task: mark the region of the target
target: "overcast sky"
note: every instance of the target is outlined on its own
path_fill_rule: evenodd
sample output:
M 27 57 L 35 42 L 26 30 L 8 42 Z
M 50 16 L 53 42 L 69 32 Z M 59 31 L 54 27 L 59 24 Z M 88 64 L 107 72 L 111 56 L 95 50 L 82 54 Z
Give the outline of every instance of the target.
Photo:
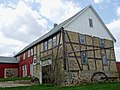
M 40 37 L 47 32 L 52 28 L 54 23 L 58 23 L 58 24 L 70 17 L 88 5 L 91 4 L 100 16 L 109 29 L 112 33 L 116 39 L 117 41 L 115 45 L 115 48 L 117 61 L 120 61 L 120 36 L 119 38 L 120 32 L 120 0 L 0 0 L 0 56 L 12 56 L 23 48 L 30 43 Z

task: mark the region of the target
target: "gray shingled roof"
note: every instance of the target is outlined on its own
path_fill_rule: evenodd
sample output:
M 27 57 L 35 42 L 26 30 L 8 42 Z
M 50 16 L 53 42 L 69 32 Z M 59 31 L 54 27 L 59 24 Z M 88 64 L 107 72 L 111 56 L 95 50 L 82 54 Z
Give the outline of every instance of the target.
M 6 57 L 0 56 L 0 63 L 18 63 L 17 59 L 14 57 Z
M 116 41 L 112 34 L 111 33 L 108 29 L 104 24 L 100 17 L 99 16 L 91 5 L 90 5 L 86 7 L 79 12 L 77 13 L 73 16 L 66 20 L 60 24 L 58 25 L 47 33 L 38 39 L 27 46 L 15 55 L 16 56 L 22 53 L 30 48 L 38 43 L 39 43 L 45 39 L 59 31 L 63 28 L 64 28 L 65 25 L 69 23 L 69 22 L 73 20 L 84 12 L 89 8 L 91 8 L 94 12 L 102 24 L 106 29 L 107 31 L 113 39 L 114 40 Z

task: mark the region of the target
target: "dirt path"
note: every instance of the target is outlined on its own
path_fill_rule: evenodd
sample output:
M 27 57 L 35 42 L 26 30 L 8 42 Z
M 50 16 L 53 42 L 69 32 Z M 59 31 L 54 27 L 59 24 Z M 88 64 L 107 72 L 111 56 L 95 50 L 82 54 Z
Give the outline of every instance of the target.
M 29 82 L 23 81 L 8 81 L 6 82 L 0 82 L 0 87 L 11 87 L 24 86 L 29 86 L 34 84 Z

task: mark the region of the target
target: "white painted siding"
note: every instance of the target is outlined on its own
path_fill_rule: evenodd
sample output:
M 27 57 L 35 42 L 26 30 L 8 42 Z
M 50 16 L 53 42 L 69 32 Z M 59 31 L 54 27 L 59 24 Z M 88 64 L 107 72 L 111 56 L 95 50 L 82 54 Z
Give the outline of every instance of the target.
M 80 15 L 74 20 L 70 23 L 64 27 L 66 31 L 67 30 L 77 32 L 83 34 L 88 34 L 89 35 L 98 37 L 106 39 L 113 40 L 109 34 L 105 29 L 104 27 L 99 20 L 90 7 L 89 9 L 87 9 L 84 13 Z M 89 26 L 89 18 L 92 19 L 93 19 L 93 28 Z

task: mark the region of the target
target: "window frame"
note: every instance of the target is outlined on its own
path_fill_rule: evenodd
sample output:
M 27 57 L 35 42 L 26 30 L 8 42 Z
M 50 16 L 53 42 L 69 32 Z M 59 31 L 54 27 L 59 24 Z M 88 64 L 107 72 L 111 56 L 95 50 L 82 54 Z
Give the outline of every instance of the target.
M 28 51 L 28 57 L 32 56 L 30 54 L 30 48 Z
M 81 58 L 81 63 L 84 65 L 88 64 L 88 56 L 87 52 L 80 52 Z M 85 54 L 85 56 L 82 55 Z M 84 63 L 84 61 L 85 61 L 85 62 Z
M 48 41 L 45 41 L 43 44 L 43 49 L 44 51 L 48 50 Z
M 57 46 L 57 36 L 54 36 L 52 40 L 52 46 L 55 47 Z
M 24 65 L 22 65 L 22 70 L 25 70 Z
M 102 64 L 105 66 L 109 65 L 108 64 L 107 60 L 108 62 L 106 54 L 104 52 L 101 57 L 102 61 Z
M 86 38 L 84 34 L 79 34 L 80 40 L 80 44 L 86 44 Z
M 93 28 L 93 19 L 89 18 L 89 27 Z
M 48 49 L 52 48 L 52 38 L 48 40 Z
M 104 48 L 105 44 L 105 40 L 101 38 L 99 38 L 99 46 L 102 48 Z
M 33 54 L 33 48 L 31 48 L 30 51 L 30 56 L 33 56 L 34 52 Z
M 26 58 L 26 56 L 24 52 L 23 54 L 23 60 L 27 59 Z

